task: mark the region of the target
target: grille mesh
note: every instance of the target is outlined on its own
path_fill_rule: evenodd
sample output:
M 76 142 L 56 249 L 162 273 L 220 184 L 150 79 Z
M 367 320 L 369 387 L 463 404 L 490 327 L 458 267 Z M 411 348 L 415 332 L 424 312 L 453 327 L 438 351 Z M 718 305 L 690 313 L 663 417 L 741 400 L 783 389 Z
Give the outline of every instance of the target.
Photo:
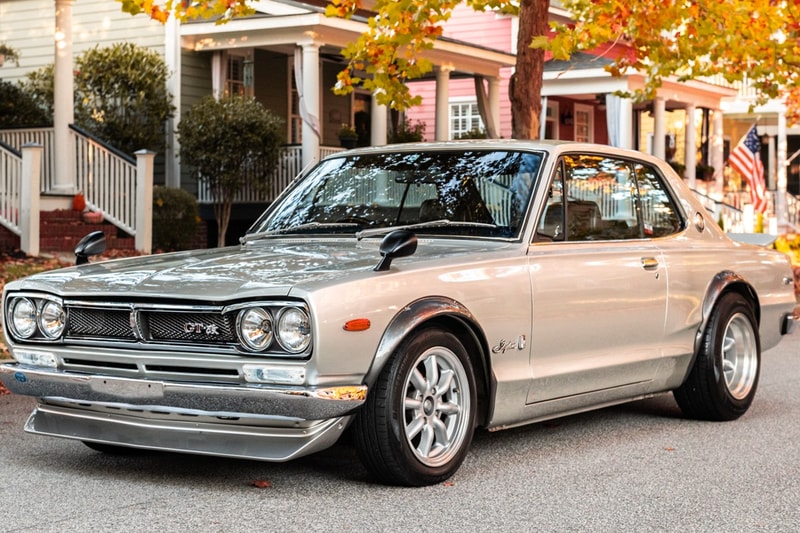
M 69 308 L 69 327 L 67 337 L 90 337 L 134 340 L 135 336 L 132 330 L 130 322 L 130 312 L 126 310 L 119 310 L 80 308 Z
M 157 341 L 182 341 L 212 343 L 229 343 L 235 341 L 233 317 L 207 313 L 177 313 L 150 312 L 142 314 L 142 318 L 146 321 L 150 339 Z

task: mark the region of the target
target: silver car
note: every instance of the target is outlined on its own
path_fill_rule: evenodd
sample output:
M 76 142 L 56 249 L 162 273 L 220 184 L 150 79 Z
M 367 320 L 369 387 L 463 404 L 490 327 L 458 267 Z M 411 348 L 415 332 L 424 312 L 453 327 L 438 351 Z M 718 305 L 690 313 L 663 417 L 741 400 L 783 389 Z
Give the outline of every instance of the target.
M 639 399 L 670 390 L 687 417 L 709 420 L 735 420 L 749 409 L 758 385 L 761 354 L 792 329 L 795 302 L 790 264 L 782 253 L 730 240 L 665 162 L 639 153 L 598 145 L 510 141 L 402 145 L 354 150 L 328 158 L 293 183 L 234 247 L 98 262 L 39 274 L 7 285 L 3 295 L 3 324 L 14 361 L 0 366 L 1 382 L 13 392 L 39 398 L 25 431 L 79 440 L 105 453 L 137 448 L 282 461 L 323 450 L 349 431 L 366 469 L 380 482 L 414 486 L 438 483 L 450 477 L 465 459 L 476 427 L 497 430 Z M 100 245 L 89 242 L 80 247 L 83 258 Z

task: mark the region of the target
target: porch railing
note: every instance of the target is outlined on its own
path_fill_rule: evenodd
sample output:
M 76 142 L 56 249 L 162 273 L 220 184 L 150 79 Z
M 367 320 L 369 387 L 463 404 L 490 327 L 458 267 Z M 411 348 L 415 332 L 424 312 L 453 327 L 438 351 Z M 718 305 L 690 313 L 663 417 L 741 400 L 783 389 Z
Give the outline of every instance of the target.
M 22 156 L 20 152 L 0 141 L 0 223 L 17 236 L 21 236 L 20 221 L 20 193 L 22 178 Z
M 42 153 L 41 170 L 42 174 L 41 183 L 41 191 L 45 192 L 53 189 L 55 168 L 53 153 L 53 127 L 43 127 L 39 128 L 33 128 L 0 130 L 0 142 L 4 143 L 18 152 L 25 144 L 37 144 L 45 148 Z
M 278 167 L 268 190 L 260 193 L 256 188 L 246 186 L 234 197 L 234 203 L 270 203 L 304 170 L 302 166 L 302 147 L 298 145 L 289 145 L 282 148 Z M 213 197 L 207 183 L 201 179 L 198 185 L 198 203 L 207 204 L 213 203 Z M 320 150 L 320 158 L 345 150 L 343 148 L 322 146 Z
M 77 189 L 84 195 L 87 204 L 91 209 L 102 211 L 104 219 L 133 236 L 136 236 L 136 159 L 90 137 L 90 135 L 77 127 L 71 126 L 70 137 L 74 145 L 76 178 Z

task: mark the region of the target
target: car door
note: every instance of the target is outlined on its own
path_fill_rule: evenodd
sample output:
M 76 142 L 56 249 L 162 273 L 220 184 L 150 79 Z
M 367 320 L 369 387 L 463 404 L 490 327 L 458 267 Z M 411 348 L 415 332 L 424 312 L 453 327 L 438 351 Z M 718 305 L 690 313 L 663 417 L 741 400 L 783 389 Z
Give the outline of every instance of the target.
M 634 164 L 608 155 L 568 154 L 561 157 L 539 217 L 536 235 L 528 251 L 533 298 L 532 309 L 531 361 L 532 381 L 528 396 L 528 404 L 558 400 L 552 409 L 576 408 L 599 400 L 629 397 L 631 391 L 644 390 L 657 374 L 660 363 L 667 293 L 667 277 L 661 253 L 651 238 L 652 230 L 642 222 L 642 202 L 636 182 Z

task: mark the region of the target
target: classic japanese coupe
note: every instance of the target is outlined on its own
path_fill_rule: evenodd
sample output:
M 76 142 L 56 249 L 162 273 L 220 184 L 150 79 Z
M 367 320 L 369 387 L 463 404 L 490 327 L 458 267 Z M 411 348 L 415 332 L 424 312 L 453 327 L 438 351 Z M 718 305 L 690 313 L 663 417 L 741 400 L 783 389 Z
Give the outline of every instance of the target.
M 326 158 L 287 188 L 234 247 L 95 262 L 39 274 L 6 285 L 3 296 L 3 322 L 13 360 L 0 366 L 0 379 L 10 391 L 39 399 L 24 429 L 36 434 L 77 439 L 96 451 L 118 452 L 134 448 L 283 461 L 326 449 L 348 430 L 367 471 L 379 482 L 415 486 L 439 483 L 452 475 L 464 460 L 477 427 L 498 430 L 670 392 L 687 417 L 717 421 L 737 419 L 747 411 L 757 390 L 762 352 L 776 345 L 793 327 L 793 277 L 787 257 L 770 249 L 732 241 L 665 162 L 640 153 L 598 145 L 517 141 L 479 141 L 398 145 L 352 150 Z M 81 258 L 102 246 L 89 242 L 81 246 Z

